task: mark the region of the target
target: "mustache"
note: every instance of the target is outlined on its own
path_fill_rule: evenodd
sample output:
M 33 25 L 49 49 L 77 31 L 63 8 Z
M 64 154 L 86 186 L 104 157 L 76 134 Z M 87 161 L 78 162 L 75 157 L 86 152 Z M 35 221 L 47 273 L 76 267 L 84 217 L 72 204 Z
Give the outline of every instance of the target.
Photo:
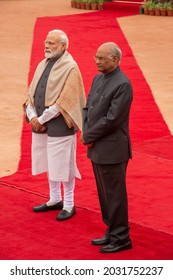
M 51 53 L 53 52 L 49 49 L 44 49 L 45 54 L 46 52 Z

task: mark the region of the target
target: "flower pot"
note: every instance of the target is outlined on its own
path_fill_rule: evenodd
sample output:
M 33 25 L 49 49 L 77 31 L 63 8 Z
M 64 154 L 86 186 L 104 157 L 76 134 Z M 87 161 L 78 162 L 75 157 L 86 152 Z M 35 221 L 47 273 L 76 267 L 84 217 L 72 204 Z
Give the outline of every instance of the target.
M 91 4 L 90 3 L 86 3 L 85 6 L 86 9 L 89 10 L 91 9 Z
M 98 4 L 98 10 L 103 10 L 103 4 Z
M 79 9 L 81 9 L 81 3 L 77 2 L 76 4 L 76 8 Z
M 91 3 L 91 10 L 97 10 L 98 8 L 98 7 L 97 3 Z
M 155 10 L 154 9 L 150 9 L 149 11 L 149 15 L 153 15 L 151 16 L 155 15 Z
M 145 8 L 144 10 L 144 14 L 147 15 L 149 15 L 149 10 Z
M 76 8 L 76 3 L 77 5 L 76 1 L 71 1 L 71 7 Z
M 85 3 L 81 3 L 81 9 L 86 9 L 86 7 Z
M 167 16 L 173 16 L 173 10 L 167 10 Z
M 155 9 L 155 16 L 160 16 L 160 10 L 159 9 Z
M 161 16 L 166 16 L 167 15 L 167 11 L 164 9 L 162 10 L 160 10 Z

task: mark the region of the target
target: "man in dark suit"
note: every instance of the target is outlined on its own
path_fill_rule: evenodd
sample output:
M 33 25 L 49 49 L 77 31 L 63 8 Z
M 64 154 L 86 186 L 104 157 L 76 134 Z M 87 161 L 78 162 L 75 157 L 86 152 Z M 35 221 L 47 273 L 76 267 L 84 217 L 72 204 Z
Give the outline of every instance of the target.
M 88 98 L 86 106 L 83 110 L 83 132 L 80 137 L 81 142 L 88 147 L 87 155 L 91 160 L 96 182 L 103 221 L 108 226 L 105 235 L 101 238 L 91 240 L 93 245 L 105 245 L 99 250 L 103 253 L 117 252 L 124 250 L 131 249 L 132 245 L 129 234 L 128 211 L 128 207 L 126 185 L 126 171 L 129 158 L 132 158 L 129 130 L 129 119 L 130 109 L 133 97 L 133 92 L 131 84 L 129 80 L 121 70 L 119 66 L 122 54 L 120 49 L 114 42 L 107 42 L 100 46 L 96 52 L 95 59 L 97 67 L 101 74 L 97 74 L 94 78 Z

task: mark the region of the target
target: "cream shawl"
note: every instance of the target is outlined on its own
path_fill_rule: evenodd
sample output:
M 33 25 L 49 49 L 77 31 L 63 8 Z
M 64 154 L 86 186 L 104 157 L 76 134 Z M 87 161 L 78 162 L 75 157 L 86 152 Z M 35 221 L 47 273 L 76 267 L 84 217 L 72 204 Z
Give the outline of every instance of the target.
M 45 106 L 49 106 L 55 103 L 63 116 L 66 122 L 69 127 L 75 127 L 75 129 L 82 129 L 82 110 L 86 102 L 86 98 L 83 83 L 82 77 L 79 69 L 76 63 L 70 54 L 66 51 L 57 61 L 53 66 L 51 70 L 50 74 L 48 78 L 45 96 Z M 25 106 L 29 104 L 34 105 L 34 96 L 36 88 L 40 78 L 48 63 L 48 59 L 44 59 L 44 60 L 40 62 L 36 70 L 33 78 L 29 88 L 28 96 Z

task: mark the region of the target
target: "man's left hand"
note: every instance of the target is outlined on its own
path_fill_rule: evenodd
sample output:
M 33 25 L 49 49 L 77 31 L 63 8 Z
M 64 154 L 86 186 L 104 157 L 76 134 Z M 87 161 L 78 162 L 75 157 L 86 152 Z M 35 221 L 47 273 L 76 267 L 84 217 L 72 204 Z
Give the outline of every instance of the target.
M 31 124 L 34 130 L 37 131 L 44 131 L 46 128 L 42 125 L 40 124 L 37 117 L 35 117 L 31 120 Z

